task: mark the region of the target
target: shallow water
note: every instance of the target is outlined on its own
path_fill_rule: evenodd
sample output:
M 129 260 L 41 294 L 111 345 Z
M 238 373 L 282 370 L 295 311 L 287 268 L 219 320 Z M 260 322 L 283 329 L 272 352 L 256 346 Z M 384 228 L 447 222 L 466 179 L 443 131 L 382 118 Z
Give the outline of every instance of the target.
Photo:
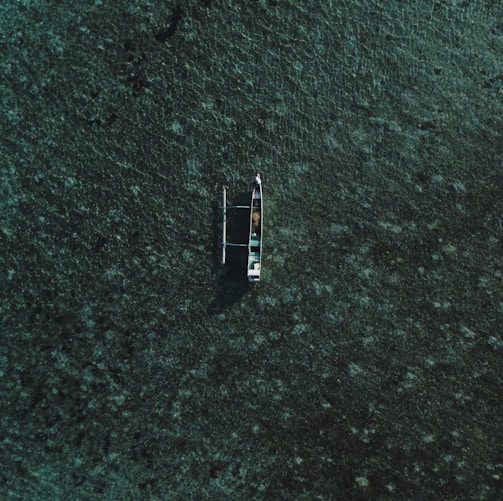
M 0 494 L 9 499 L 493 499 L 501 491 L 502 391 L 501 361 L 502 279 L 502 96 L 503 10 L 500 2 L 447 0 L 436 2 L 326 1 L 224 1 L 150 2 L 100 1 L 81 7 L 27 0 L 0 6 L 2 95 L 0 252 L 2 437 Z M 252 288 L 246 283 L 243 253 L 230 250 L 227 267 L 219 266 L 221 187 L 228 186 L 230 201 L 246 203 L 256 171 L 262 175 L 264 191 L 264 252 L 262 281 Z M 230 236 L 239 241 L 248 229 L 238 217 L 231 221 Z

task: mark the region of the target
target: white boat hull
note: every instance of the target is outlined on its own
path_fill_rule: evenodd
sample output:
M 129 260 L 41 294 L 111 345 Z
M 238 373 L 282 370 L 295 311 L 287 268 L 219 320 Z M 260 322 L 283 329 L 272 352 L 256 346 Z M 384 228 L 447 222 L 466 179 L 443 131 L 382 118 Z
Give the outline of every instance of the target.
M 263 226 L 262 222 L 263 214 L 263 207 L 262 188 L 260 176 L 257 174 L 252 194 L 250 216 L 250 224 L 248 250 L 248 258 L 247 277 L 250 282 L 256 282 L 260 280 L 261 268 L 262 240 L 262 232 Z

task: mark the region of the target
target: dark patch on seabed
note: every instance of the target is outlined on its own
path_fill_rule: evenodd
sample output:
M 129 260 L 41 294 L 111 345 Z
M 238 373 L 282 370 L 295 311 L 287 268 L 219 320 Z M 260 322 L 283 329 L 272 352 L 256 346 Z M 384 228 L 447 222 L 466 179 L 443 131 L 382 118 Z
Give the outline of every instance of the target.
M 502 424 L 503 208 L 502 103 L 503 3 L 491 1 L 330 1 L 100 1 L 75 4 L 24 0 L 0 6 L 1 49 L 0 374 L 1 407 L 0 492 L 1 499 L 238 499 L 263 500 L 400 499 L 499 499 L 502 491 Z M 246 281 L 246 251 L 236 248 L 223 268 L 220 259 L 222 185 L 227 186 L 230 201 L 249 200 L 252 178 L 260 172 L 264 191 L 264 245 L 262 279 L 252 287 Z M 229 220 L 229 239 L 246 240 L 248 219 Z

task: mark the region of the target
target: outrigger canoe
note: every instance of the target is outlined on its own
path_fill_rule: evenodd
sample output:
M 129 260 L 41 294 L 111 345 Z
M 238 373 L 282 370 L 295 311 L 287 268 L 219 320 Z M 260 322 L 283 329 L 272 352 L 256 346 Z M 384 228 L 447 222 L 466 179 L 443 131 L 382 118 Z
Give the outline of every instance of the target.
M 231 246 L 244 247 L 248 247 L 247 270 L 247 277 L 249 282 L 253 283 L 260 281 L 263 234 L 263 226 L 262 222 L 263 212 L 263 204 L 262 183 L 259 173 L 255 178 L 251 196 L 251 202 L 250 206 L 227 206 L 225 186 L 223 190 L 222 221 L 222 264 L 225 264 L 226 258 L 226 247 Z M 250 210 L 249 228 L 249 234 L 248 243 L 235 243 L 227 242 L 226 238 L 227 224 L 227 209 L 246 209 Z

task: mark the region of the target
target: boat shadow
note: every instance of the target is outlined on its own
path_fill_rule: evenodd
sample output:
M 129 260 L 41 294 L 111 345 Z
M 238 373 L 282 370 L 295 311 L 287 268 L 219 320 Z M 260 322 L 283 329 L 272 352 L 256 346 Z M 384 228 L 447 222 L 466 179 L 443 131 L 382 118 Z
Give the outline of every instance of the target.
M 208 313 L 217 314 L 236 303 L 240 302 L 241 297 L 251 289 L 246 274 L 248 247 L 226 247 L 226 265 L 221 265 L 222 247 L 222 208 L 216 201 L 212 205 L 212 220 L 213 250 L 214 261 L 213 266 L 214 270 L 219 276 L 216 296 L 208 308 Z M 245 209 L 227 210 L 227 241 L 235 243 L 247 243 L 249 234 L 250 211 Z M 250 192 L 242 192 L 232 199 L 232 205 L 250 205 Z

